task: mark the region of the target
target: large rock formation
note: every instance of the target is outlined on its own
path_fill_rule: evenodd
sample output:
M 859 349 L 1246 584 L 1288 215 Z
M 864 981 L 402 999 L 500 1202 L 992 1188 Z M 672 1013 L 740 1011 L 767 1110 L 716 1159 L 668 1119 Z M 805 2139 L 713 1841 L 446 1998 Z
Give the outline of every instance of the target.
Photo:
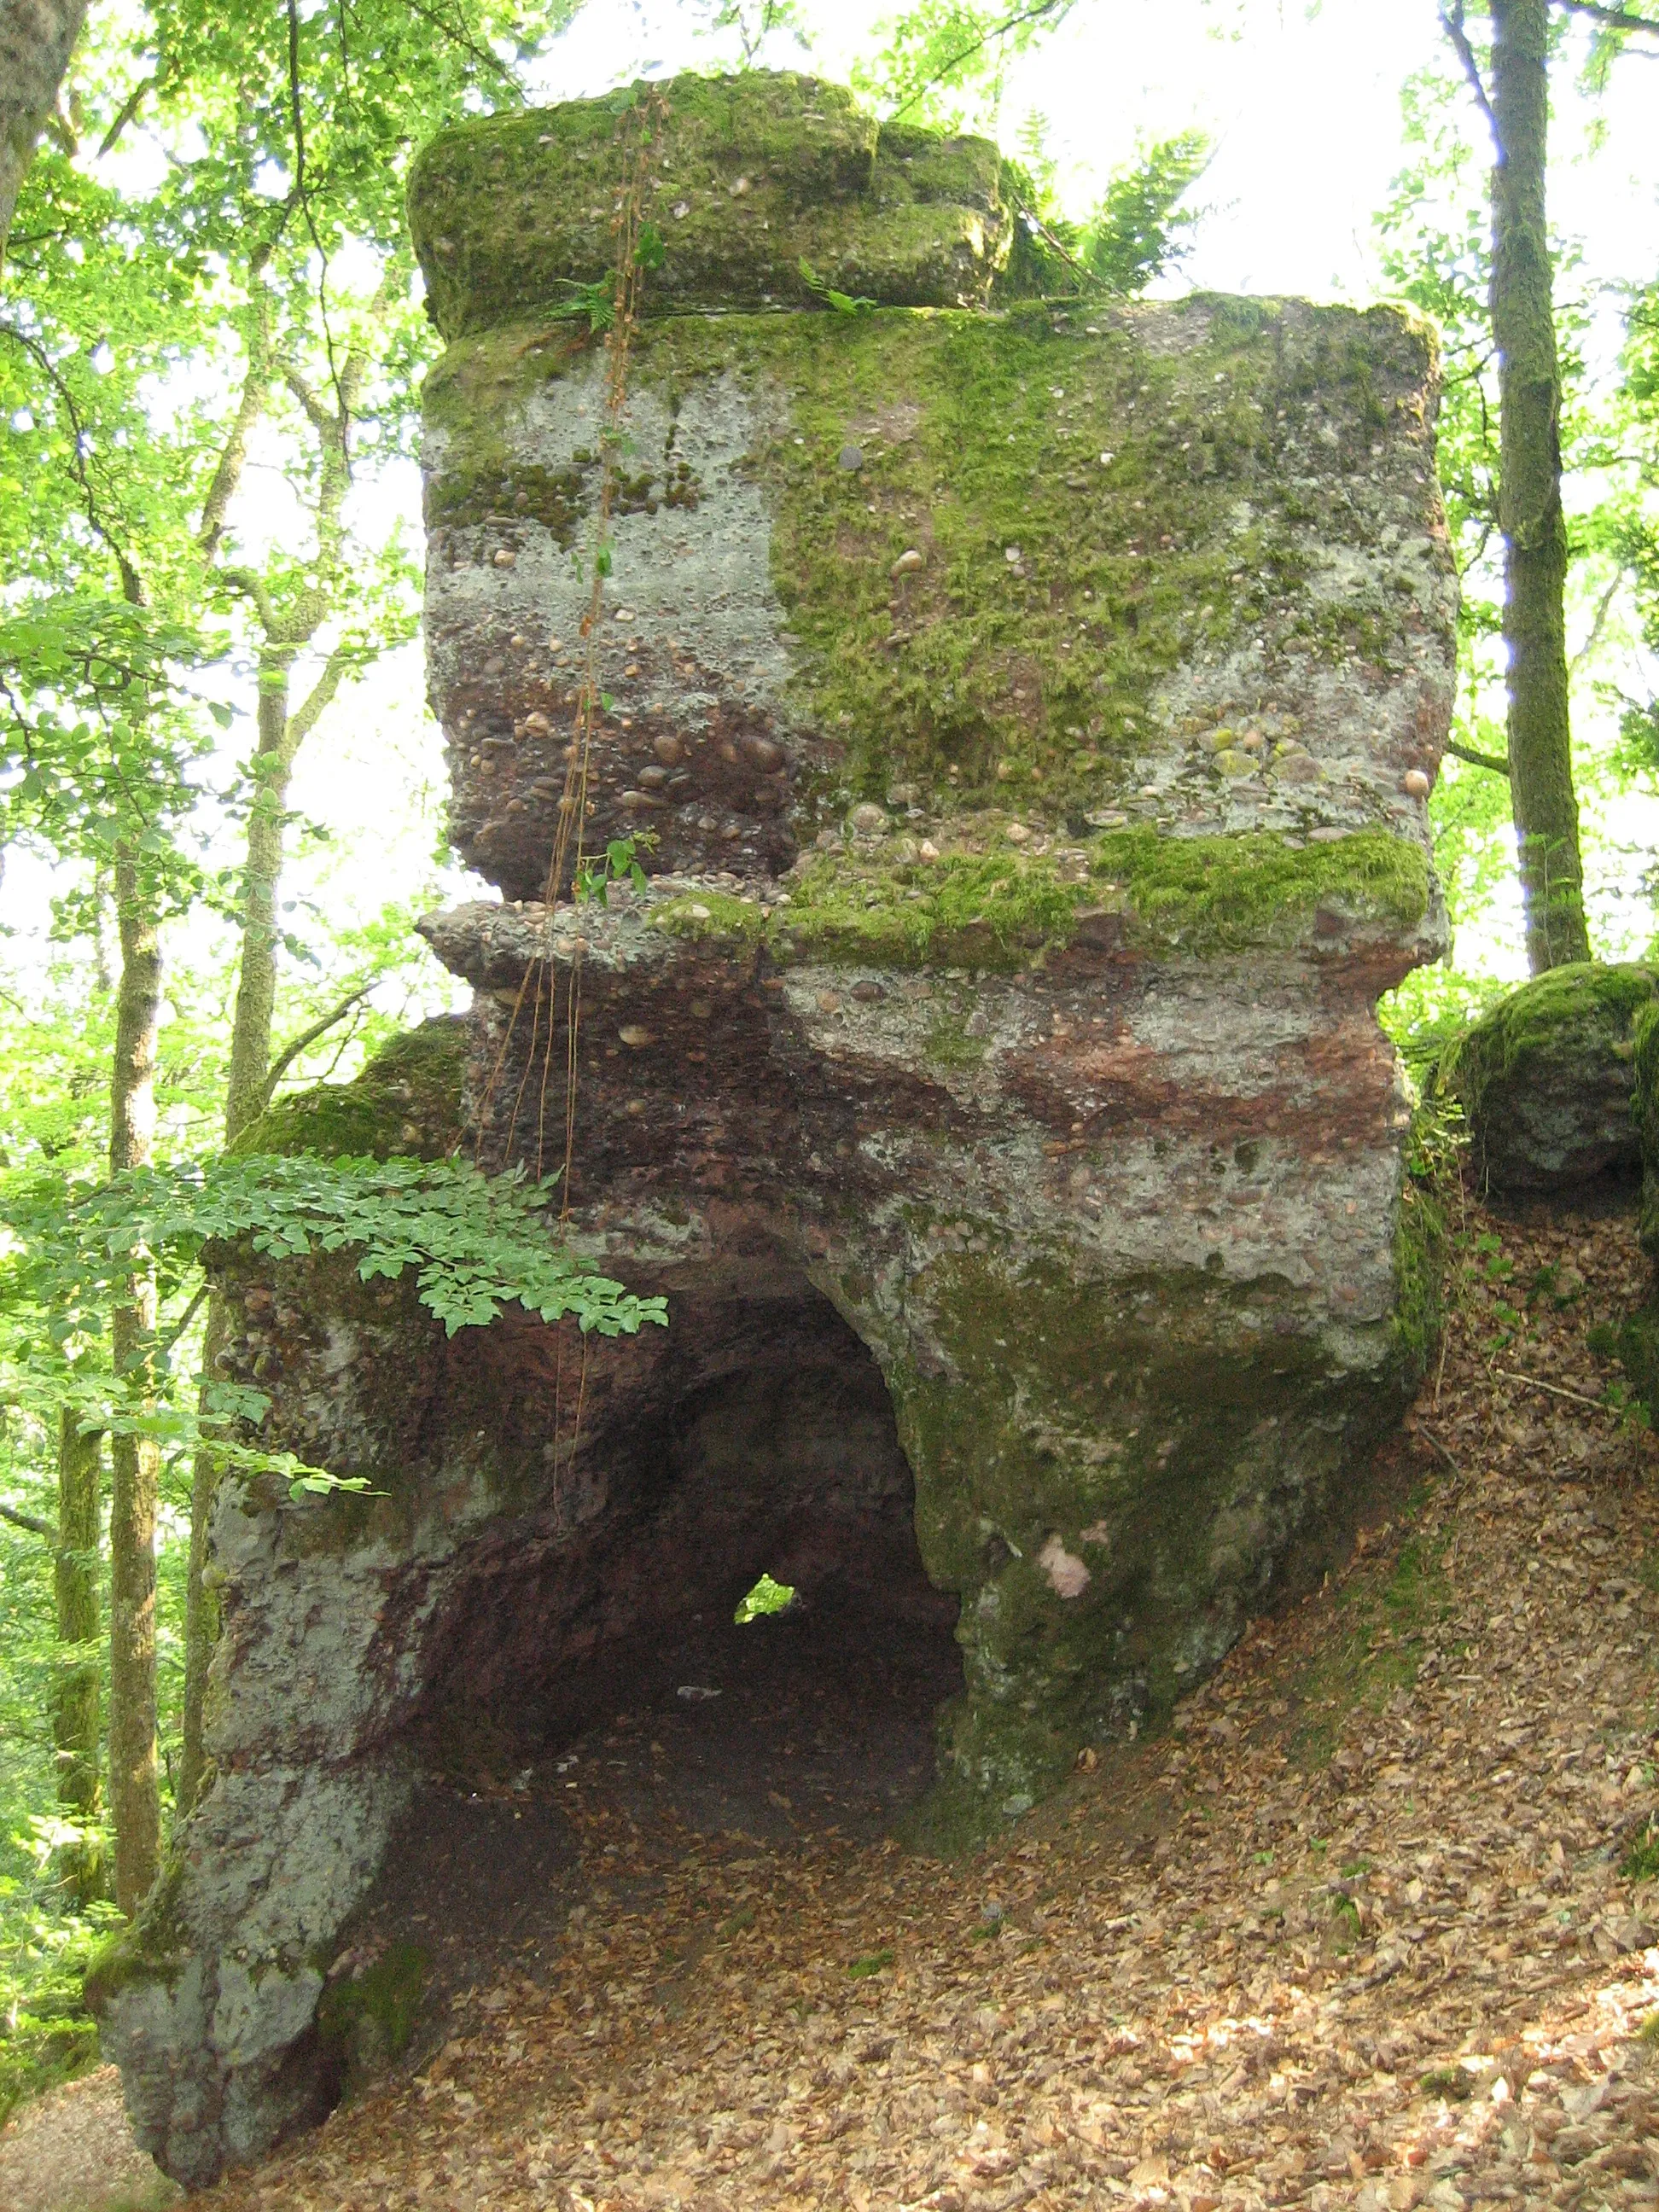
M 355 1148 L 468 1141 L 491 1166 L 562 1160 L 567 1048 L 575 1055 L 573 1228 L 631 1287 L 667 1292 L 669 1328 L 584 1347 L 523 1316 L 446 1340 L 400 1286 L 362 1287 L 334 1262 L 301 1279 L 246 1280 L 236 1358 L 276 1394 L 270 1433 L 390 1495 L 293 1507 L 252 1485 L 228 1488 L 213 1534 L 226 1625 L 212 1683 L 216 1778 L 140 1927 L 101 1970 L 103 2019 L 146 2144 L 194 2182 L 317 2110 L 328 2086 L 311 2023 L 323 1976 L 406 1793 L 413 1731 L 564 1721 L 579 1668 L 674 1606 L 731 1605 L 761 1566 L 881 1609 L 958 1607 L 963 1693 L 943 1720 L 937 1824 L 1017 1815 L 1092 1747 L 1156 1722 L 1262 1608 L 1343 1542 L 1372 1446 L 1407 1401 L 1429 1327 L 1430 1274 L 1401 1184 L 1407 1103 L 1374 1002 L 1444 942 L 1424 817 L 1450 701 L 1454 585 L 1434 482 L 1432 343 L 1404 316 L 1205 296 L 1157 305 L 1021 300 L 1022 245 L 993 149 L 873 126 L 831 86 L 760 76 L 673 84 L 646 193 L 668 249 L 634 349 L 599 659 L 609 703 L 578 798 L 586 844 L 649 830 L 649 886 L 605 907 L 544 903 L 565 785 L 605 407 L 605 343 L 551 310 L 603 272 L 631 124 L 599 103 L 459 126 L 421 156 L 410 207 L 446 352 L 427 386 L 431 691 L 451 745 L 457 848 L 505 893 L 422 925 L 441 958 L 477 991 L 470 1023 L 413 1041 L 343 1113 Z M 328 1103 L 275 1116 L 262 1142 L 326 1142 Z M 873 311 L 824 307 L 823 286 L 879 302 Z

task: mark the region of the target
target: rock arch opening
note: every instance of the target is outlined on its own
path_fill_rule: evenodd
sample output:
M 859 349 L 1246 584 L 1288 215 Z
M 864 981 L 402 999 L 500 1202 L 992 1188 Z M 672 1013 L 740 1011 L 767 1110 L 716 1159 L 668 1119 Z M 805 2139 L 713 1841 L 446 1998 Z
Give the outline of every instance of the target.
M 631 1389 L 586 1413 L 599 1427 L 573 1456 L 568 1432 L 546 1442 L 540 1502 L 481 1530 L 456 1566 L 421 1642 L 421 1686 L 411 1711 L 410 1735 L 428 1788 L 509 1790 L 622 1807 L 631 1819 L 781 1838 L 805 1827 L 877 1833 L 924 1793 L 933 1778 L 937 1708 L 963 1686 L 955 1598 L 928 1583 L 915 1533 L 915 1486 L 884 1378 L 867 1346 L 805 1277 L 779 1269 L 744 1298 L 679 1297 L 655 1374 Z M 487 1393 L 513 1424 L 527 1393 L 513 1383 L 511 1350 Z M 762 1583 L 794 1593 L 787 1606 L 745 1604 Z

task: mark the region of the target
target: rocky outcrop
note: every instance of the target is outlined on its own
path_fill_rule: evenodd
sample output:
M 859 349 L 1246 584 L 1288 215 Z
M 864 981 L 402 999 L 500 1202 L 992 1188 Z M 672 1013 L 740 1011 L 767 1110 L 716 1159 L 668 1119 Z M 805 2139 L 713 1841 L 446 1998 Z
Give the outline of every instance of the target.
M 1455 588 L 1434 484 L 1432 347 L 1404 316 L 1203 296 L 1163 305 L 1021 301 L 1018 246 L 993 149 L 870 126 L 832 87 L 762 76 L 677 84 L 647 191 L 668 252 L 634 349 L 599 652 L 606 713 L 566 790 L 605 401 L 603 343 L 549 313 L 564 281 L 599 276 L 617 166 L 615 113 L 587 104 L 448 132 L 416 167 L 415 230 L 447 350 L 428 382 L 428 645 L 433 696 L 451 745 L 456 847 L 505 893 L 422 925 L 442 960 L 476 988 L 458 1130 L 489 1166 L 559 1167 L 574 1069 L 570 1231 L 634 1288 L 667 1294 L 670 1327 L 586 1346 L 521 1316 L 446 1340 L 400 1286 L 358 1285 L 339 1261 L 240 1290 L 246 1323 L 230 1356 L 274 1394 L 269 1433 L 387 1495 L 302 1504 L 229 1485 L 214 1531 L 226 1626 L 213 1677 L 216 1784 L 186 1827 L 164 1892 L 103 1973 L 103 2020 L 149 2147 L 192 2182 L 255 2150 L 329 2094 L 310 2021 L 323 1975 L 389 1828 L 417 1745 L 457 1730 L 570 1725 L 584 1659 L 621 1649 L 671 1605 L 732 1604 L 760 1567 L 883 1607 L 956 1613 L 963 1691 L 943 1720 L 935 1833 L 1018 1814 L 1087 1751 L 1157 1723 L 1265 1605 L 1323 1567 L 1352 1524 L 1371 1448 L 1407 1401 L 1433 1321 L 1428 1214 L 1403 1176 L 1407 1102 L 1375 1000 L 1445 942 L 1424 814 L 1449 708 Z M 574 908 L 549 876 L 567 796 L 587 846 L 648 832 L 647 890 Z M 408 1096 L 420 1049 L 380 1091 L 387 1121 L 430 1131 Z M 799 262 L 876 308 L 820 308 Z
M 1634 1114 L 1636 1025 L 1655 1002 L 1659 977 L 1646 965 L 1583 963 L 1558 968 L 1507 994 L 1448 1049 L 1440 1068 L 1440 1086 L 1460 1103 L 1467 1117 L 1474 1164 L 1484 1186 L 1500 1193 L 1565 1191 L 1610 1176 L 1633 1178 L 1642 1165 L 1641 1139 Z

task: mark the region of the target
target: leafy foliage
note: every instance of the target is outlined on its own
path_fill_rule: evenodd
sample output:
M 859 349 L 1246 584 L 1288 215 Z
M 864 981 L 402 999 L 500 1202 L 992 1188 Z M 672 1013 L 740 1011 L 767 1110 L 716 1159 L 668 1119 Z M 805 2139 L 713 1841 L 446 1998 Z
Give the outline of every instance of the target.
M 52 1189 L 43 1210 L 31 1211 L 27 1193 L 13 1193 L 6 1216 L 14 1233 L 48 1267 L 64 1309 L 56 1328 L 66 1333 L 96 1313 L 112 1283 L 147 1256 L 173 1277 L 198 1263 L 208 1246 L 240 1242 L 277 1261 L 361 1247 L 360 1278 L 395 1279 L 414 1268 L 421 1299 L 453 1336 L 461 1328 L 485 1325 L 515 1302 L 550 1323 L 571 1316 L 583 1329 L 611 1337 L 666 1318 L 663 1299 L 635 1297 L 577 1258 L 547 1218 L 555 1179 L 531 1183 L 518 1171 L 490 1177 L 469 1161 L 326 1159 L 302 1154 L 221 1158 L 186 1170 L 134 1170 L 86 1194 L 61 1216 Z

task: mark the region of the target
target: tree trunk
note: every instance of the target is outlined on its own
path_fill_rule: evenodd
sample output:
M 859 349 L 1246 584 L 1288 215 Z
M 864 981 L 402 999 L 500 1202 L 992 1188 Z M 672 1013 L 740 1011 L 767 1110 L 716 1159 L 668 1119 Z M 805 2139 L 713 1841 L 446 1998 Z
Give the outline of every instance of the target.
M 228 1149 L 264 1109 L 270 1061 L 270 1040 L 276 989 L 277 900 L 284 855 L 284 823 L 296 743 L 290 721 L 289 678 L 293 653 L 283 647 L 266 655 L 260 669 L 254 797 L 249 817 L 242 906 L 242 942 L 234 1017 L 225 1109 L 225 1141 Z M 218 1603 L 203 1581 L 218 1478 L 218 1461 L 210 1449 L 198 1449 L 192 1469 L 191 1546 L 186 1590 L 185 1677 L 178 1809 L 181 1817 L 192 1809 L 206 1770 L 204 1731 L 205 1680 L 219 1628 Z M 229 1330 L 222 1300 L 216 1291 L 210 1299 L 204 1337 L 200 1410 L 205 1422 L 209 1394 Z
M 21 186 L 41 133 L 56 108 L 59 91 L 87 13 L 87 0 L 0 0 L 0 264 L 3 264 L 5 249 Z
M 156 1735 L 155 1539 L 160 1451 L 154 1439 L 117 1433 L 112 1438 L 109 1800 L 115 1835 L 115 1901 L 128 1916 L 135 1914 L 155 1879 L 159 1862 L 160 1817 Z M 116 860 L 115 890 L 122 958 L 112 1086 L 111 1172 L 149 1164 L 154 1132 L 154 1074 L 161 980 L 159 930 L 130 849 Z M 112 1314 L 112 1347 L 116 1376 L 131 1408 L 147 1406 L 156 1315 L 155 1279 L 146 1274 L 131 1276 Z
M 204 1583 L 212 1511 L 216 1494 L 218 1462 L 210 1449 L 198 1446 L 192 1467 L 191 1533 L 186 1587 L 185 1664 L 180 1761 L 176 1801 L 176 1816 L 181 1820 L 195 1807 L 205 1775 L 204 1705 L 206 1677 L 220 1629 L 220 1610 L 216 1595 Z M 198 1413 L 204 1431 L 207 1431 L 211 1382 L 217 1378 L 219 1357 L 229 1338 L 228 1317 L 222 1295 L 215 1291 L 210 1297 L 204 1338 Z
M 225 1137 L 228 1148 L 264 1109 L 276 985 L 277 899 L 284 855 L 284 824 L 296 745 L 289 716 L 289 675 L 294 653 L 284 645 L 262 654 L 258 703 L 258 739 L 253 764 L 255 791 L 249 815 L 241 908 L 242 943 L 233 1025 L 225 1111 Z
M 67 1406 L 60 1411 L 58 1460 L 58 1528 L 55 1573 L 58 1655 L 52 1698 L 52 1724 L 57 1761 L 57 1796 L 64 1812 L 84 1829 L 96 1822 L 101 1808 L 100 1747 L 100 1602 L 101 1435 L 82 1435 L 76 1412 Z M 82 1905 L 103 1893 L 102 1850 L 83 1839 L 74 1852 L 69 1876 Z
M 1546 207 L 1548 82 L 1549 0 L 1491 0 L 1493 32 L 1492 112 L 1498 152 L 1492 179 L 1492 321 L 1499 363 L 1500 456 L 1499 520 L 1505 546 L 1504 637 L 1508 651 L 1508 746 L 1513 811 L 1518 841 L 1528 963 L 1533 973 L 1591 957 L 1583 906 L 1577 807 L 1572 777 L 1564 602 L 1568 542 L 1560 494 L 1559 387 Z

